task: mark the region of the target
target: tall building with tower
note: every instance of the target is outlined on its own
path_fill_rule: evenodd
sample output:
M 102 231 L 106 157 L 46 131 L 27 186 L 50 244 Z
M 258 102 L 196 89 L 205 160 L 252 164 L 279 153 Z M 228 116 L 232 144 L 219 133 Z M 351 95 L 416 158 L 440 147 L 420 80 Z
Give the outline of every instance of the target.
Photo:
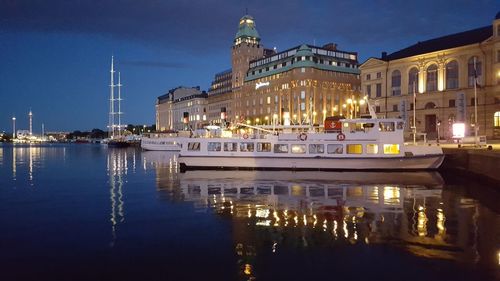
M 321 123 L 325 116 L 340 114 L 352 115 L 361 109 L 353 104 L 347 104 L 347 100 L 356 101 L 359 97 L 360 86 L 357 53 L 338 50 L 336 44 L 327 44 L 321 47 L 304 44 L 278 53 L 273 49 L 267 49 L 263 46 L 253 17 L 246 15 L 240 19 L 237 31 L 231 49 L 231 70 L 216 74 L 208 95 L 208 121 L 215 123 L 221 123 L 221 116 L 225 116 L 228 121 L 243 121 L 252 123 L 269 124 L 273 121 L 282 123 L 286 114 L 293 122 L 302 123 Z

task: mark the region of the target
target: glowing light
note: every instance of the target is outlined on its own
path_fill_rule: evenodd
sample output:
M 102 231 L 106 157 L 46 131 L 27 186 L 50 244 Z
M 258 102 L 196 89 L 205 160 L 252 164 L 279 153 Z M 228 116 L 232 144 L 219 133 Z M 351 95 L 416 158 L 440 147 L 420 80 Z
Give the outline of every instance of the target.
M 249 264 L 245 264 L 244 274 L 245 273 L 247 275 L 251 275 L 252 273 L 252 266 Z
M 463 123 L 454 123 L 452 126 L 453 134 L 453 138 L 463 138 L 465 135 L 465 124 Z

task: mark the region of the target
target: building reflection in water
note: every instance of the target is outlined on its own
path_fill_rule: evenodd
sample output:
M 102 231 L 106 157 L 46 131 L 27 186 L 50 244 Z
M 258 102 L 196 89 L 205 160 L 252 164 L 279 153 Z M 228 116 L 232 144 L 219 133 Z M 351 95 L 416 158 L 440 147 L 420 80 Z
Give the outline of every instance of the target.
M 107 173 L 109 177 L 110 193 L 110 218 L 112 234 L 112 239 L 111 246 L 114 246 L 117 236 L 117 230 L 120 224 L 125 223 L 125 213 L 124 208 L 125 208 L 123 192 L 124 184 L 128 171 L 129 160 L 132 165 L 132 172 L 136 171 L 135 170 L 136 149 L 109 149 L 107 156 Z
M 177 155 L 169 153 L 143 152 L 146 163 L 156 169 L 157 188 L 172 200 L 190 201 L 198 211 L 211 211 L 232 220 L 235 252 L 239 257 L 240 274 L 244 280 L 255 278 L 255 261 L 263 250 L 278 253 L 281 247 L 328 247 L 340 244 L 389 244 L 403 249 L 417 256 L 430 259 L 451 260 L 461 263 L 497 271 L 500 265 L 500 217 L 497 210 L 493 210 L 462 194 L 453 186 L 446 186 L 438 172 L 393 173 L 341 172 L 236 171 L 190 171 L 178 174 Z

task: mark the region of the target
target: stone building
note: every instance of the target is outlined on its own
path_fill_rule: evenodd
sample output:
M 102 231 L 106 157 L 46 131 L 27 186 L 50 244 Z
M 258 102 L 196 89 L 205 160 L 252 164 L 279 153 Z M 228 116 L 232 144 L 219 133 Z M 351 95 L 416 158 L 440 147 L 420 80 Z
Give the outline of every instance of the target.
M 254 124 L 270 124 L 274 122 L 282 123 L 288 116 L 292 124 L 298 124 L 311 123 L 322 124 L 325 117 L 340 114 L 348 115 L 354 112 L 345 107 L 347 100 L 357 97 L 360 86 L 357 54 L 338 50 L 335 44 L 329 44 L 322 47 L 311 46 L 304 44 L 270 56 L 251 61 L 241 90 L 234 93 L 235 97 L 233 104 L 235 118 L 248 121 Z
M 156 107 L 156 127 L 158 131 L 175 130 L 182 130 L 188 128 L 194 129 L 196 128 L 200 128 L 207 123 L 206 108 L 207 110 L 207 94 L 205 91 L 201 91 L 199 86 L 190 88 L 181 86 L 170 90 L 168 93 L 157 98 Z
M 477 123 L 479 135 L 485 135 L 489 138 L 500 138 L 500 12 L 491 25 L 420 42 L 391 54 L 382 53 L 381 58 L 370 58 L 360 66 L 362 91 L 369 99 L 372 105 L 381 116 L 406 118 L 407 122 L 406 130 L 410 133 L 413 122 L 414 92 L 416 99 L 415 111 L 417 133 L 425 134 L 430 139 L 448 139 L 452 137 L 452 125 L 457 122 L 466 123 L 466 134 L 474 135 L 475 112 L 477 108 Z M 477 93 L 477 102 L 473 99 Z

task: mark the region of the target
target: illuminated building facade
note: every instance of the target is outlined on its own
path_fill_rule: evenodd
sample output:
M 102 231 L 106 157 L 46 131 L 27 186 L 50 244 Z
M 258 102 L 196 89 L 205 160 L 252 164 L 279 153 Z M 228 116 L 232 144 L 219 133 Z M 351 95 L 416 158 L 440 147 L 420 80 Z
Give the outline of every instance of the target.
M 420 42 L 391 54 L 382 53 L 381 58 L 370 58 L 360 66 L 362 90 L 363 94 L 369 97 L 371 103 L 380 115 L 390 117 L 401 117 L 407 120 L 407 129 L 409 133 L 413 124 L 413 92 L 416 96 L 416 125 L 418 133 L 425 133 L 429 139 L 443 138 L 447 139 L 452 137 L 452 125 L 456 122 L 462 122 L 466 124 L 467 135 L 474 135 L 475 109 L 475 84 L 477 93 L 477 116 L 479 135 L 485 135 L 489 138 L 500 138 L 500 12 L 491 25 L 467 31 Z
M 287 114 L 292 124 L 307 123 L 322 124 L 325 117 L 340 114 L 349 115 L 354 113 L 352 106 L 346 106 L 347 100 L 357 97 L 360 87 L 357 54 L 338 50 L 336 44 L 328 44 L 322 47 L 303 45 L 259 59 L 251 61 L 241 90 L 234 93 L 234 118 L 246 121 L 250 120 L 251 124 L 270 124 L 274 122 L 283 124 Z
M 221 111 L 225 111 L 228 121 L 244 121 L 253 124 L 260 124 L 283 123 L 285 114 L 292 123 L 313 123 L 320 124 L 326 116 L 343 114 L 354 117 L 355 112 L 360 110 L 355 104 L 360 88 L 357 54 L 353 52 L 340 51 L 335 44 L 328 44 L 322 47 L 303 45 L 278 53 L 272 49 L 265 49 L 261 43 L 261 39 L 256 29 L 254 19 L 250 16 L 246 15 L 240 19 L 238 30 L 231 49 L 231 70 L 217 74 L 209 92 L 208 101 L 208 120 L 213 123 L 220 123 Z M 347 100 L 355 101 L 347 105 Z
M 207 118 L 206 114 L 207 102 L 207 94 L 205 91 L 201 91 L 199 86 L 190 88 L 186 87 L 178 87 L 171 90 L 168 93 L 157 98 L 156 109 L 156 127 L 158 131 L 173 130 L 182 130 L 188 127 L 192 129 L 199 128 L 206 122 Z

